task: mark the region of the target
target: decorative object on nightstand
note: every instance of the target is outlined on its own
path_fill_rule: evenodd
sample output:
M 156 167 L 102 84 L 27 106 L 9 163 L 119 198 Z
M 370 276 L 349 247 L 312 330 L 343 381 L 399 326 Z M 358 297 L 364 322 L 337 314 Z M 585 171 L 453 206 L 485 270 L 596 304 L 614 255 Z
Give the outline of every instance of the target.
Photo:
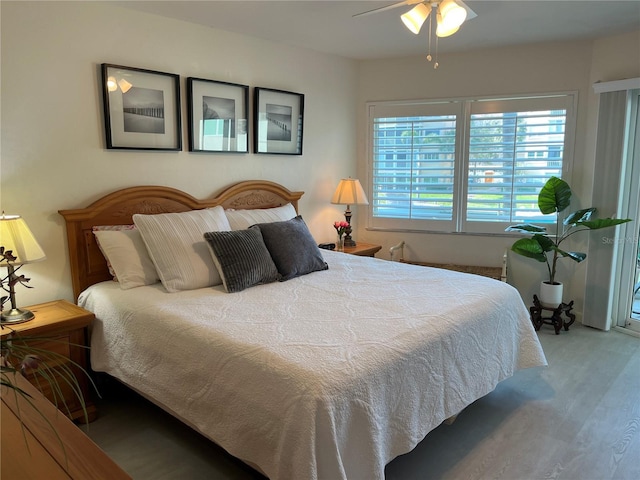
M 336 230 L 338 236 L 336 244 L 336 251 L 344 251 L 344 243 L 343 236 L 350 225 L 344 221 L 337 221 L 333 223 Z
M 350 209 L 350 205 L 368 205 L 369 203 L 362 186 L 358 179 L 349 178 L 341 180 L 334 193 L 331 202 L 333 204 L 339 204 L 346 205 L 346 209 L 344 213 L 348 226 L 345 231 L 344 247 L 352 247 L 356 246 L 356 242 L 351 238 L 351 221 L 352 213 Z
M 24 220 L 19 215 L 7 215 L 3 212 L 0 218 L 0 266 L 7 266 L 7 276 L 0 278 L 0 286 L 10 295 L 0 298 L 0 306 L 2 310 L 0 320 L 2 324 L 15 324 L 31 320 L 35 317 L 31 311 L 17 308 L 15 296 L 15 286 L 19 283 L 30 289 L 26 284 L 30 280 L 23 275 L 17 276 L 15 272 L 25 264 L 43 260 L 47 257 Z M 10 310 L 4 311 L 4 305 L 8 300 L 11 305 Z

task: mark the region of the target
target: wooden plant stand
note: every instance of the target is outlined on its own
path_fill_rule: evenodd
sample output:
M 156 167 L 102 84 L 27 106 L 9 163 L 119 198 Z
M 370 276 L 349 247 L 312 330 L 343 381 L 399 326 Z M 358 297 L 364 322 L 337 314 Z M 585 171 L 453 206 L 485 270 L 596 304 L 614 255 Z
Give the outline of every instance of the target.
M 530 307 L 530 312 L 531 320 L 537 332 L 543 324 L 548 324 L 553 326 L 557 336 L 562 328 L 566 331 L 568 331 L 570 326 L 575 322 L 575 315 L 571 311 L 573 308 L 574 301 L 572 301 L 567 304 L 563 302 L 557 307 L 546 307 L 541 304 L 536 294 L 533 298 L 534 305 Z M 552 312 L 551 316 L 543 317 L 543 311 L 547 311 Z M 564 314 L 567 320 L 563 320 L 562 316 Z

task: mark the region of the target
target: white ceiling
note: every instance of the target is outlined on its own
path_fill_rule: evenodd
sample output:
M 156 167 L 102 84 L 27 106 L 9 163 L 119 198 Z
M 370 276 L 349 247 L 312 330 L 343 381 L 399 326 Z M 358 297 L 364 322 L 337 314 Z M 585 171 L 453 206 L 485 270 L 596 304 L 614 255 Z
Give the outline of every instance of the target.
M 412 7 L 402 7 L 374 14 L 353 18 L 354 14 L 395 3 L 394 0 L 382 1 L 303 0 L 277 1 L 272 0 L 250 1 L 237 0 L 233 1 L 162 1 L 149 0 L 118 2 L 124 7 L 286 44 L 356 59 L 368 59 L 420 55 L 425 54 L 428 47 L 428 29 L 426 24 L 419 35 L 410 34 L 398 17 Z M 640 29 L 640 0 L 571 0 L 567 1 L 551 0 L 530 1 L 526 0 L 466 0 L 466 4 L 477 14 L 476 18 L 468 21 L 451 37 L 440 39 L 439 48 L 440 53 L 521 44 L 595 38 Z

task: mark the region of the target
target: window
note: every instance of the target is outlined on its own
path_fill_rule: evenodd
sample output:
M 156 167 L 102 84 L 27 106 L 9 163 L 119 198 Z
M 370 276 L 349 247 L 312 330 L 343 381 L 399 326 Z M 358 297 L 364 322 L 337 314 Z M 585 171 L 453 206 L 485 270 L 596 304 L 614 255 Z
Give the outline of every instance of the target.
M 372 205 L 369 225 L 374 228 L 458 232 L 498 233 L 511 223 L 524 221 L 551 222 L 552 218 L 540 215 L 537 205 L 537 193 L 550 176 L 561 176 L 568 166 L 568 146 L 573 135 L 574 94 L 510 99 L 469 99 L 440 102 L 369 103 L 371 191 Z

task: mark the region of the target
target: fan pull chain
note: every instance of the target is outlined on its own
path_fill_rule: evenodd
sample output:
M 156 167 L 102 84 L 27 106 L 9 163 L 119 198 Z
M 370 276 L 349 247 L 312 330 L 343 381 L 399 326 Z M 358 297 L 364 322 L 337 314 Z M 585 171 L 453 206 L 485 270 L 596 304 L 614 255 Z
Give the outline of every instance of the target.
M 436 48 L 435 58 L 434 69 L 438 69 L 439 65 L 438 58 L 438 54 L 439 38 L 437 35 L 437 31 L 436 34 L 436 45 L 435 50 Z M 438 4 L 436 8 L 436 13 L 432 16 L 435 17 L 436 24 L 437 26 L 437 18 L 439 14 L 440 10 L 440 5 Z
M 431 47 L 432 31 L 433 15 L 430 15 L 429 22 L 429 35 L 428 52 L 427 59 L 430 63 L 432 60 L 431 51 Z

